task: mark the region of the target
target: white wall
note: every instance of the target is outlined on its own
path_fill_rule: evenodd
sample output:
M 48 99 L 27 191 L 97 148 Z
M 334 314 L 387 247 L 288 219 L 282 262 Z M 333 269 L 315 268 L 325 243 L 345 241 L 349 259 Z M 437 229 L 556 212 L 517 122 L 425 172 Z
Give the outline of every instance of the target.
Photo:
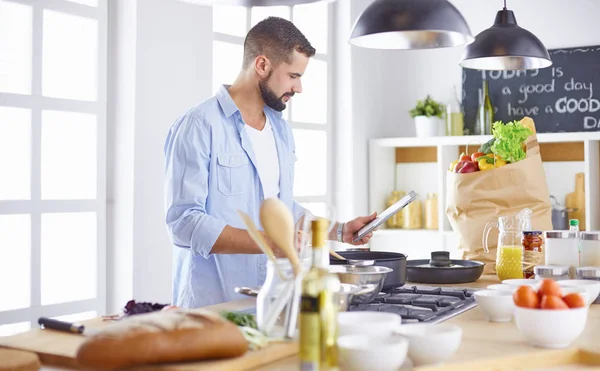
M 419 51 L 387 51 L 371 50 L 352 47 L 352 98 L 353 176 L 353 211 L 357 214 L 364 214 L 374 210 L 367 210 L 367 179 L 368 173 L 367 142 L 370 138 L 415 136 L 414 127 L 408 113 L 417 100 L 428 94 L 443 102 L 449 102 L 452 97 L 454 84 L 460 89 L 461 69 L 458 64 L 464 48 L 454 48 Z M 600 44 L 600 0 L 530 0 L 524 1 L 508 0 L 508 8 L 514 11 L 518 24 L 534 33 L 549 49 Z M 463 14 L 474 36 L 492 25 L 497 11 L 502 8 L 502 0 L 450 0 Z M 372 0 L 352 0 L 352 24 Z M 340 34 L 339 39 L 345 38 Z
M 113 312 L 124 305 L 129 299 L 167 303 L 171 301 L 172 246 L 165 231 L 163 198 L 164 166 L 163 147 L 167 132 L 175 119 L 194 105 L 211 96 L 212 67 L 212 8 L 170 0 L 129 0 L 110 3 L 114 22 L 111 26 L 112 47 L 109 76 L 112 100 L 109 104 L 109 153 L 117 154 L 109 158 L 108 269 L 108 312 Z

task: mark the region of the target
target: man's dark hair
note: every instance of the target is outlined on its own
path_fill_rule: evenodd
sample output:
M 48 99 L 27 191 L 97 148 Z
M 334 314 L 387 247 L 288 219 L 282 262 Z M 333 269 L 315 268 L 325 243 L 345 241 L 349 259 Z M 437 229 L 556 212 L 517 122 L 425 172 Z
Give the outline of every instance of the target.
M 265 55 L 276 66 L 283 62 L 290 63 L 293 52 L 295 50 L 309 57 L 314 56 L 316 51 L 299 29 L 291 22 L 282 18 L 276 17 L 268 17 L 258 23 L 250 29 L 245 39 L 244 46 L 244 51 L 243 68 L 246 68 L 259 55 Z

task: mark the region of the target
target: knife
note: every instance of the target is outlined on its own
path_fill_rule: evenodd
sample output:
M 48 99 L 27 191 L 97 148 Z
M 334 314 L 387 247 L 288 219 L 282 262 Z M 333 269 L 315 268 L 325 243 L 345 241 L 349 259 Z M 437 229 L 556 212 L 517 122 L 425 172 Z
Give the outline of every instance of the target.
M 74 323 L 62 321 L 45 317 L 41 317 L 38 319 L 38 323 L 42 329 L 50 329 L 65 332 L 87 336 L 93 335 L 99 331 L 91 329 L 86 329 L 85 326 L 78 323 Z

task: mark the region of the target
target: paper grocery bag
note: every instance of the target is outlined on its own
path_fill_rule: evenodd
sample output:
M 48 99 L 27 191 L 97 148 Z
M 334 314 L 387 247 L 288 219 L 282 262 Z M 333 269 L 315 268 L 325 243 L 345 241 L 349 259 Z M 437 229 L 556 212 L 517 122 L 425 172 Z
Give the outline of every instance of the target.
M 526 141 L 527 147 L 527 158 L 518 162 L 490 170 L 464 174 L 448 173 L 446 180 L 446 214 L 453 229 L 459 238 L 459 248 L 463 253 L 463 259 L 483 261 L 486 265 L 484 273 L 495 273 L 496 250 L 499 231 L 495 228 L 490 232 L 488 240 L 489 253 L 484 253 L 482 242 L 484 227 L 489 221 L 497 221 L 499 216 L 513 216 L 519 213 L 524 208 L 532 209 L 531 226 L 533 230 L 552 230 L 550 197 L 537 141 L 534 134 Z

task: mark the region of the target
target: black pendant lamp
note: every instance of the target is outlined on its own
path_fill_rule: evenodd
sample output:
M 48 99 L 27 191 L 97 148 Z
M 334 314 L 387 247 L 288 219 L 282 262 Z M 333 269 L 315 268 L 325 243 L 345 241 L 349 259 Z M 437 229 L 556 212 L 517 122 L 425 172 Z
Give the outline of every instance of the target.
M 503 9 L 498 12 L 493 26 L 477 35 L 474 42 L 467 46 L 463 55 L 460 65 L 465 68 L 483 70 L 521 70 L 545 68 L 552 65 L 552 61 L 547 50 L 541 41 L 532 33 L 518 26 L 513 11 L 507 9 L 505 0 Z
M 195 3 L 203 5 L 232 5 L 248 7 L 263 6 L 289 6 L 312 3 L 322 1 L 327 2 L 331 2 L 334 0 L 181 0 L 190 3 Z
M 353 45 L 360 47 L 376 49 L 392 49 L 401 50 L 424 49 L 451 47 L 468 44 L 474 39 L 465 20 L 459 11 L 448 0 L 376 0 L 360 15 L 354 24 L 349 42 Z

